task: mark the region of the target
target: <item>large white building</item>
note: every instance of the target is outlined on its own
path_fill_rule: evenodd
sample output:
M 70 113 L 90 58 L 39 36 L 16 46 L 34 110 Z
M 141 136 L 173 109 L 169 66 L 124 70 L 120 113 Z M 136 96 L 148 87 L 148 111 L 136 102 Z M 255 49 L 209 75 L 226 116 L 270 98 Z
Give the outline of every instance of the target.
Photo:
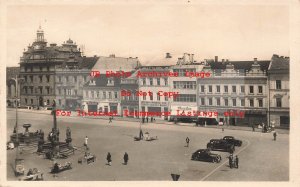
M 203 79 L 198 79 L 198 102 L 199 110 L 218 112 L 217 121 L 221 121 L 226 125 L 244 125 L 261 124 L 262 122 L 267 123 L 268 97 L 267 76 L 266 71 L 270 61 L 258 61 L 256 58 L 252 61 L 229 61 L 217 62 L 215 61 L 206 63 L 206 64 L 203 70 L 211 72 L 211 76 Z M 204 119 L 200 122 L 214 123 L 214 121 Z
M 196 118 L 196 116 L 186 116 L 187 112 L 197 111 L 198 107 L 197 102 L 197 80 L 196 73 L 202 73 L 203 64 L 198 62 L 194 61 L 193 54 L 189 54 L 185 53 L 182 58 L 178 58 L 177 64 L 171 66 L 171 72 L 179 74 L 178 76 L 170 77 L 170 92 L 179 92 L 179 96 L 171 98 L 169 106 L 170 106 L 171 115 L 169 119 L 172 120 L 177 120 L 189 118 Z
M 139 90 L 138 90 L 140 94 L 139 97 L 139 111 L 146 112 L 168 112 L 169 110 L 169 102 L 170 98 L 169 96 L 165 96 L 164 93 L 168 93 L 170 91 L 169 82 L 169 76 L 164 76 L 164 73 L 169 73 L 170 71 L 169 66 L 144 66 L 139 69 L 137 73 L 143 74 L 140 76 L 138 76 Z M 155 116 L 155 118 L 167 119 L 167 116 Z M 158 76 L 154 76 L 152 75 L 156 73 L 160 74 Z

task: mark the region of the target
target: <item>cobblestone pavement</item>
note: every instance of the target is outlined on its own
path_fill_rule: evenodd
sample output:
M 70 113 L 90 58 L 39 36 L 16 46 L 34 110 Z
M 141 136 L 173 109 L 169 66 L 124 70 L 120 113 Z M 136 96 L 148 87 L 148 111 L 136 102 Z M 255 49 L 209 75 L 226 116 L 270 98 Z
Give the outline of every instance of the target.
M 129 181 L 136 180 L 143 181 L 156 180 L 160 181 L 163 180 L 168 181 L 172 180 L 170 173 L 175 173 L 181 175 L 179 180 L 188 181 L 199 181 L 203 180 L 214 181 L 289 181 L 289 133 L 279 134 L 276 142 L 272 140 L 272 134 L 268 133 L 262 133 L 243 130 L 235 130 L 227 129 L 223 132 L 217 128 L 209 128 L 180 125 L 167 125 L 168 123 L 160 123 L 159 121 L 142 125 L 143 132 L 149 131 L 150 136 L 157 136 L 158 140 L 149 142 L 145 141 L 134 141 L 133 137 L 138 135 L 140 123 L 134 120 L 122 120 L 116 119 L 110 125 L 107 119 L 97 119 L 77 117 L 58 117 L 58 126 L 60 130 L 61 141 L 65 139 L 65 131 L 68 126 L 72 129 L 73 146 L 82 147 L 85 135 L 89 137 L 89 145 L 91 153 L 97 155 L 97 162 L 90 164 L 78 164 L 76 160 L 84 154 L 79 151 L 67 159 L 56 160 L 60 163 L 71 161 L 73 166 L 72 170 L 65 171 L 61 173 L 55 178 L 49 173 L 52 161 L 46 159 L 33 153 L 24 153 L 21 155 L 25 160 L 25 165 L 26 169 L 35 167 L 44 172 L 44 176 L 45 180 L 61 181 L 65 180 L 78 181 Z M 228 153 L 222 152 L 216 152 L 222 156 L 222 162 L 218 163 L 213 163 L 194 161 L 191 160 L 191 154 L 198 149 L 205 148 L 208 141 L 213 138 L 221 138 L 226 135 L 232 135 L 243 141 L 243 146 L 236 149 L 235 154 L 238 154 L 240 159 L 240 169 L 230 169 L 228 166 Z M 19 124 L 32 123 L 31 131 L 35 131 L 42 128 L 47 136 L 52 127 L 52 116 L 46 112 L 42 113 L 21 111 L 19 113 Z M 7 151 L 7 176 L 8 180 L 17 180 L 13 173 L 13 164 L 16 153 L 14 149 Z M 7 140 L 13 129 L 15 122 L 15 112 L 8 110 L 7 115 Z M 106 155 L 109 151 L 112 156 L 112 166 L 106 165 Z M 126 151 L 129 155 L 129 161 L 128 165 L 123 165 L 123 155 Z M 188 135 L 190 139 L 190 146 L 185 148 L 185 139 Z

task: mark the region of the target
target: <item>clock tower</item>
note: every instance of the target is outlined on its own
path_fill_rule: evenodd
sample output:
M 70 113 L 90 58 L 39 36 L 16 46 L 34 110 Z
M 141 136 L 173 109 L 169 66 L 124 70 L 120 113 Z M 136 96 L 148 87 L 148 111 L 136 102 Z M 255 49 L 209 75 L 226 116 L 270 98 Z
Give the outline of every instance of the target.
M 35 42 L 33 44 L 34 49 L 41 49 L 45 47 L 46 47 L 47 43 L 45 39 L 44 38 L 44 32 L 41 27 L 40 25 L 39 28 L 37 31 L 37 36 Z

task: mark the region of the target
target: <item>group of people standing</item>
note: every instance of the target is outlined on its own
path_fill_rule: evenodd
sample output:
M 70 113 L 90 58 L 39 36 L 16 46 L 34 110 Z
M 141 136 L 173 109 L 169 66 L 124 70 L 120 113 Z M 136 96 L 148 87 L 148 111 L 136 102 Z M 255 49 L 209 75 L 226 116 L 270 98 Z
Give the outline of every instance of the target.
M 110 153 L 111 152 L 108 152 L 107 157 L 106 157 L 108 165 L 111 166 L 112 162 L 112 157 Z M 127 165 L 129 158 L 128 154 L 126 151 L 123 157 L 124 161 L 124 165 Z M 84 145 L 86 148 L 86 150 L 89 150 L 88 145 L 88 137 L 86 136 L 84 140 Z
M 110 153 L 111 152 L 108 152 L 107 156 L 106 160 L 107 158 L 107 162 L 110 167 L 112 164 L 112 157 Z M 126 151 L 123 157 L 124 163 L 122 164 L 127 165 L 129 158 L 128 154 Z
M 258 125 L 258 127 L 262 129 L 262 133 L 271 132 L 272 130 L 273 134 L 273 138 L 275 138 L 272 140 L 276 141 L 277 136 L 277 132 L 275 130 L 275 123 L 273 120 L 271 123 L 271 126 L 268 126 L 263 123 L 261 124 L 263 125 Z M 255 132 L 256 125 L 253 124 L 252 127 L 252 131 Z
M 237 155 L 234 157 L 233 154 L 230 154 L 229 159 L 229 166 L 232 170 L 233 166 L 235 168 L 239 168 L 239 159 Z
M 144 116 L 142 119 L 142 123 L 143 123 L 147 122 L 148 124 L 149 120 L 149 117 L 147 115 L 146 119 Z M 153 118 L 152 116 L 150 119 L 151 122 L 154 122 L 155 120 L 154 116 Z

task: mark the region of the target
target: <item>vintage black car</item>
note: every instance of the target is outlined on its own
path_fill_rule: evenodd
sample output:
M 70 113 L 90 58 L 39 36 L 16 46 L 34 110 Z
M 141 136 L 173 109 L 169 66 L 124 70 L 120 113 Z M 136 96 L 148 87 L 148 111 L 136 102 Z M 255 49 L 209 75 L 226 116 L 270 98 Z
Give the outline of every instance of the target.
M 191 158 L 192 160 L 203 161 L 211 162 L 215 163 L 213 162 L 219 163 L 221 161 L 221 157 L 220 155 L 211 153 L 209 149 L 201 149 L 197 150 L 197 151 L 193 153 Z
M 207 148 L 211 150 L 216 150 L 225 151 L 231 153 L 233 153 L 235 151 L 235 147 L 233 143 L 230 143 L 225 140 L 219 139 L 211 139 L 209 143 L 207 144 Z
M 234 138 L 233 136 L 224 136 L 223 139 L 224 140 L 228 142 L 229 143 L 231 143 L 235 145 L 236 146 L 240 147 L 242 145 L 242 141 Z

